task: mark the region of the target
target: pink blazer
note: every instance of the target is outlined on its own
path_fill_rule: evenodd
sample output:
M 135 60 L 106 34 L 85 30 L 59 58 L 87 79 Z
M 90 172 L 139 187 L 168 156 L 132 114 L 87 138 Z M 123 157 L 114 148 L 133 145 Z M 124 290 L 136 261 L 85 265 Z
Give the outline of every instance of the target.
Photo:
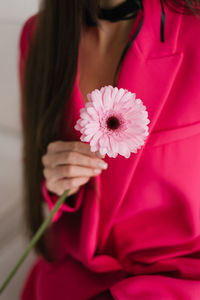
M 53 226 L 56 262 L 51 265 L 39 257 L 31 269 L 23 288 L 21 295 L 21 300 L 67 300 L 93 299 L 102 292 L 108 290 L 112 295 L 108 299 L 128 300 L 132 299 L 151 300 L 200 300 L 200 85 L 200 21 L 194 16 L 177 14 L 165 6 L 166 19 L 165 30 L 165 43 L 160 43 L 160 20 L 161 8 L 159 0 L 144 0 L 144 21 L 142 29 L 124 58 L 116 85 L 134 92 L 145 103 L 149 116 L 149 135 L 144 146 L 128 159 L 121 156 L 114 158 L 104 157 L 109 167 L 99 175 L 93 178 L 74 195 L 74 206 L 64 204 L 53 220 Z M 71 140 L 80 140 L 80 133 L 73 128 L 79 116 L 79 110 L 85 105 L 78 86 L 79 68 L 72 94 L 64 113 L 63 128 L 69 121 L 71 125 Z M 27 33 L 36 16 L 32 16 L 24 24 L 20 39 L 20 76 L 21 76 L 28 44 Z M 41 191 L 50 210 L 58 198 L 56 195 L 50 195 L 43 180 Z M 129 37 L 132 36 L 141 17 L 139 12 Z

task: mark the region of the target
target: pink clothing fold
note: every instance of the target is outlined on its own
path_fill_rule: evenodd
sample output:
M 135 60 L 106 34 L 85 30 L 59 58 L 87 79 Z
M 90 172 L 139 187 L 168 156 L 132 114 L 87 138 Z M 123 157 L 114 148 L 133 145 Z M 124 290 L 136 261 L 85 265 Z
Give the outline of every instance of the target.
M 132 154 L 129 159 L 119 156 L 113 159 L 106 156 L 104 160 L 108 163 L 108 169 L 94 177 L 73 196 L 73 207 L 67 200 L 53 219 L 52 232 L 57 260 L 54 264 L 48 264 L 43 258 L 38 258 L 31 270 L 24 285 L 21 295 L 22 300 L 66 299 L 75 300 L 93 299 L 105 291 L 110 291 L 110 299 L 125 300 L 200 300 L 200 294 L 200 134 L 200 91 L 198 82 L 200 78 L 200 39 L 197 38 L 200 32 L 200 21 L 194 16 L 178 14 L 166 7 L 165 43 L 161 43 L 159 30 L 161 6 L 159 0 L 144 0 L 144 22 L 141 30 L 124 58 L 116 85 L 134 92 L 143 102 L 149 114 L 149 135 L 144 146 L 136 154 Z M 62 126 L 63 139 L 69 140 L 64 134 L 67 121 L 71 129 L 71 140 L 80 140 L 80 133 L 74 127 L 84 103 L 79 87 L 79 67 L 75 84 L 70 98 L 65 107 Z M 36 18 L 36 14 L 25 22 L 20 39 L 20 78 L 22 78 L 22 72 L 28 45 L 27 35 Z M 43 180 L 41 187 L 41 192 L 50 210 L 58 199 L 57 195 L 50 194 Z M 141 17 L 141 12 L 137 17 L 129 37 L 133 34 Z

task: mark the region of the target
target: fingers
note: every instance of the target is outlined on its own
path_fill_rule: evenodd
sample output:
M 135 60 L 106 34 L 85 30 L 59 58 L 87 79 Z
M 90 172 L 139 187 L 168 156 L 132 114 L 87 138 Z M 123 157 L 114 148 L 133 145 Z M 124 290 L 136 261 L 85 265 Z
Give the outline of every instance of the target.
M 85 184 L 92 176 L 95 176 L 101 173 L 102 169 L 105 169 L 109 166 L 99 157 L 103 158 L 103 156 L 98 157 L 99 152 L 91 152 L 89 144 L 77 141 L 68 142 L 62 141 L 57 141 L 49 144 L 47 148 L 47 153 L 42 156 L 41 160 L 44 166 L 43 170 L 43 174 L 46 180 L 46 185 L 48 190 L 60 196 L 66 189 L 70 189 L 70 195 L 77 192 L 81 185 Z
M 43 156 L 42 159 L 43 164 L 47 167 L 51 167 L 52 168 L 61 165 L 68 165 L 68 164 L 72 165 L 76 165 L 88 167 L 93 168 L 98 168 L 106 164 L 102 159 L 94 158 L 82 154 L 78 152 L 57 152 L 53 153 L 50 153 L 46 155 Z
M 96 157 L 97 155 L 96 153 L 91 151 L 90 149 L 90 145 L 86 143 L 78 141 L 57 141 L 55 142 L 53 142 L 48 145 L 47 150 L 48 153 L 53 153 L 58 152 L 69 151 L 78 152 L 82 154 L 88 155 L 92 157 Z
M 101 170 L 100 169 L 96 169 L 100 171 L 96 173 L 95 169 L 84 167 L 73 165 L 68 165 L 64 166 L 57 166 L 54 168 L 45 168 L 43 171 L 43 173 L 46 179 L 49 180 L 51 180 L 50 179 L 54 181 L 58 180 L 62 178 L 81 177 L 89 177 L 94 176 L 98 174 L 100 174 Z
M 56 181 L 48 181 L 46 182 L 46 186 L 48 190 L 54 193 L 60 197 L 64 192 L 64 191 L 68 189 L 70 190 L 68 194 L 68 196 L 69 196 L 76 193 L 80 188 L 80 186 L 88 182 L 90 178 L 86 177 L 77 177 L 73 178 L 63 179 Z

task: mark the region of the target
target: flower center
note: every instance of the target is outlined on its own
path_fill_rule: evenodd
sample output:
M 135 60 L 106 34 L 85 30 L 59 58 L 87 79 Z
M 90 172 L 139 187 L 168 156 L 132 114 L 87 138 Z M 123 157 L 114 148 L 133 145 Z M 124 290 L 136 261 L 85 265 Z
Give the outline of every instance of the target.
M 120 124 L 119 119 L 114 116 L 112 116 L 108 118 L 106 122 L 108 128 L 112 130 L 114 130 L 118 128 L 119 128 Z

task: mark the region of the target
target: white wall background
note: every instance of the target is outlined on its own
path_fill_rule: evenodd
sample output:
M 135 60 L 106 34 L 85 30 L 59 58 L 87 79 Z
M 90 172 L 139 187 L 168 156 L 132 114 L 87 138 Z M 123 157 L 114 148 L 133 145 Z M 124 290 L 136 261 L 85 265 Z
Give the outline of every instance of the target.
M 0 3 L 0 20 L 3 21 L 7 21 L 13 23 L 13 22 L 17 22 L 19 23 L 23 21 L 26 17 L 30 15 L 38 9 L 38 5 L 39 1 L 37 0 L 5 0 L 1 0 Z
M 19 37 L 20 31 L 25 20 L 37 11 L 38 7 L 38 0 L 0 0 L 0 286 L 21 255 L 28 243 L 25 238 L 22 220 L 22 209 L 21 188 L 22 184 L 21 175 L 21 131 L 19 109 L 19 90 L 18 75 Z M 20 299 L 19 294 L 29 270 L 35 258 L 32 252 L 25 261 L 22 266 L 8 286 L 1 297 L 2 300 Z

